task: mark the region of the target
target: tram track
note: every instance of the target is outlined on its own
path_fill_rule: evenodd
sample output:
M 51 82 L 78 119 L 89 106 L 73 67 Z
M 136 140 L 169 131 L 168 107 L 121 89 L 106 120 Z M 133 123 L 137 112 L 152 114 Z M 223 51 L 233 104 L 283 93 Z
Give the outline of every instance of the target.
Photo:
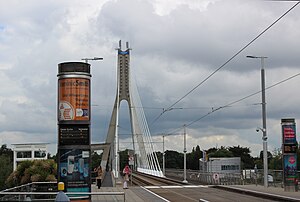
M 178 186 L 185 185 L 187 184 L 180 181 L 164 177 L 160 177 L 147 174 L 138 172 L 133 172 L 132 175 L 132 181 L 133 185 L 140 186 Z

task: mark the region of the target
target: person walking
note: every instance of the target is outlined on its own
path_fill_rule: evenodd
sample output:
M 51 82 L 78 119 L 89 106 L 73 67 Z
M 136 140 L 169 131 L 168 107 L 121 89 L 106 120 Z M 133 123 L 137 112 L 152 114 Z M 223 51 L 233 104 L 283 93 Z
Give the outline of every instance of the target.
M 123 184 L 123 189 L 127 189 L 128 188 L 127 183 L 129 180 L 129 175 L 131 174 L 131 170 L 128 165 L 126 165 L 123 170 L 124 181 Z
M 98 173 L 97 174 L 96 180 L 96 184 L 99 190 L 100 188 L 102 183 L 102 179 L 103 171 L 101 165 L 98 166 L 98 167 L 94 169 L 94 172 Z

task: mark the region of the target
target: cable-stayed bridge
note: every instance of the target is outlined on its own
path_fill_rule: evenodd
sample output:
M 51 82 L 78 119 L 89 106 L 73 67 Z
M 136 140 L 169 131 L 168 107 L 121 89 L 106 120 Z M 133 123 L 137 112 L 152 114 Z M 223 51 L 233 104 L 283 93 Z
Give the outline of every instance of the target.
M 122 50 L 121 41 L 119 41 L 119 47 L 116 49 L 118 54 L 117 69 L 117 88 L 115 101 L 112 113 L 102 157 L 101 166 L 104 168 L 110 167 L 116 179 L 119 177 L 120 166 L 119 151 L 119 143 L 118 126 L 120 105 L 121 101 L 127 101 L 129 110 L 131 128 L 134 154 L 134 167 L 137 171 L 161 177 L 163 176 L 152 142 L 153 142 L 144 112 L 136 84 L 135 84 L 130 71 L 130 50 L 128 42 L 126 42 L 126 50 Z

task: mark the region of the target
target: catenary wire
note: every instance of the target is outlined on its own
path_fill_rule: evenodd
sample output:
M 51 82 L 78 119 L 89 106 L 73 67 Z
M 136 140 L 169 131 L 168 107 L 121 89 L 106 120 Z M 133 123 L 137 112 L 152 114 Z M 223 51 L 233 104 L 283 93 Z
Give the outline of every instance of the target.
M 237 100 L 229 103 L 227 104 L 214 109 L 206 114 L 191 122 L 187 124 L 183 124 L 187 127 L 194 124 L 195 123 L 210 115 L 215 112 L 225 108 L 231 107 L 233 105 L 249 98 L 262 92 L 262 90 L 255 92 Z M 298 73 L 296 74 L 291 76 L 276 83 L 265 88 L 265 91 L 277 86 L 294 78 L 298 76 L 300 76 L 300 73 Z M 170 132 L 171 134 L 176 132 L 182 129 L 184 127 L 182 126 L 179 128 L 175 129 L 171 132 Z
M 238 51 L 224 63 L 214 71 L 198 84 L 189 91 L 179 99 L 167 108 L 155 118 L 152 122 L 150 126 L 154 124 L 164 113 L 170 111 L 171 108 L 177 104 L 204 83 L 220 70 L 225 66 L 243 51 L 261 36 L 266 32 L 292 10 L 300 3 L 300 1 L 299 1 L 295 4 L 278 18 L 253 39 L 242 48 Z

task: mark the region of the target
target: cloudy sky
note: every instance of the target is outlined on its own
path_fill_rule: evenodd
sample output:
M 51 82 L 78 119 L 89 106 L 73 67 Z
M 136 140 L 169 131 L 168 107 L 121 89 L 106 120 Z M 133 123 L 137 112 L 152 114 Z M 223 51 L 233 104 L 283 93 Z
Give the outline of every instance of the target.
M 116 91 L 116 49 L 119 40 L 128 41 L 132 49 L 131 56 L 131 68 L 135 78 L 148 122 L 157 149 L 162 149 L 162 133 L 174 133 L 165 139 L 166 148 L 182 152 L 183 146 L 182 125 L 195 122 L 187 127 L 187 142 L 189 151 L 198 144 L 203 149 L 218 146 L 244 146 L 250 148 L 253 155 L 257 155 L 262 148 L 261 133 L 256 132 L 256 127 L 262 127 L 260 94 L 256 95 L 210 114 L 204 118 L 200 118 L 213 110 L 238 100 L 260 90 L 260 59 L 246 59 L 247 55 L 265 56 L 266 82 L 267 87 L 300 73 L 300 14 L 300 5 L 295 8 L 216 73 L 174 106 L 172 105 L 203 81 L 296 3 L 295 1 L 187 0 L 58 0 L 41 1 L 37 0 L 13 0 L 7 1 L 1 0 L 0 8 L 0 144 L 47 142 L 51 153 L 56 154 L 57 132 L 57 65 L 62 62 L 79 61 L 86 57 L 103 57 L 104 61 L 91 61 L 92 69 L 92 143 L 105 142 Z M 297 124 L 300 117 L 300 99 L 299 92 L 300 75 L 266 91 L 267 109 L 267 130 L 269 151 L 281 146 L 281 118 L 295 118 Z M 121 149 L 131 148 L 128 108 L 126 103 L 122 103 L 120 113 Z M 171 105 L 173 109 L 158 116 Z

